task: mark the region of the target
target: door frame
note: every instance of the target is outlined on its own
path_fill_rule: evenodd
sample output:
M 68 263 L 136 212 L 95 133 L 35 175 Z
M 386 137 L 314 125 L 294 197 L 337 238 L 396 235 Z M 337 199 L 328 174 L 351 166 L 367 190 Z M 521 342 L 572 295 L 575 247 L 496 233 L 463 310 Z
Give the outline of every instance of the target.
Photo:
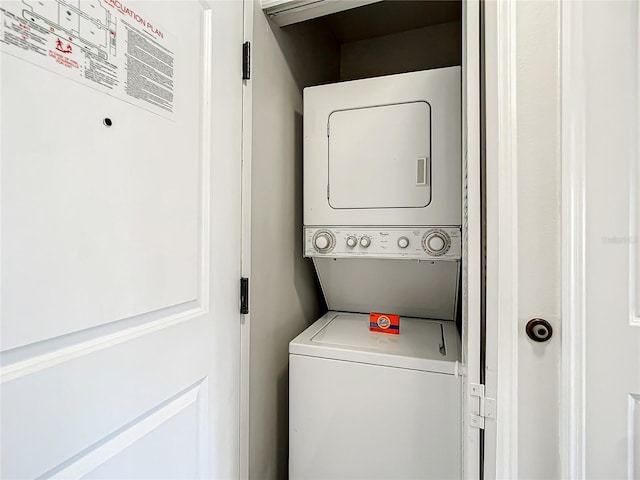
M 561 174 L 561 215 L 562 325 L 560 423 L 560 454 L 561 474 L 563 478 L 583 478 L 586 472 L 585 439 L 585 366 L 586 299 L 585 246 L 586 239 L 585 224 L 585 199 L 586 107 L 587 97 L 585 79 L 586 65 L 584 47 L 583 12 L 584 8 L 582 2 L 562 2 L 561 9 Z
M 487 151 L 487 177 L 493 180 L 486 185 L 487 257 L 486 301 L 487 309 L 486 342 L 486 395 L 496 398 L 499 421 L 487 419 L 485 426 L 484 459 L 480 458 L 477 429 L 467 423 L 475 401 L 465 393 L 464 424 L 464 478 L 481 478 L 481 460 L 484 465 L 484 478 L 517 478 L 518 454 L 518 381 L 518 306 L 517 291 L 518 269 L 517 165 L 516 50 L 516 6 L 508 0 L 487 1 L 469 0 L 466 5 L 472 15 L 483 15 L 480 4 L 484 3 L 484 34 L 487 71 L 484 83 L 486 97 L 485 128 Z M 251 253 L 251 153 L 252 89 L 250 80 L 245 82 L 243 100 L 242 255 L 242 277 L 249 277 Z M 477 348 L 466 352 L 469 356 L 478 354 L 481 347 L 479 325 L 481 285 L 480 244 L 482 220 L 473 214 L 468 216 L 469 243 L 475 246 L 469 252 L 469 293 L 468 299 L 469 325 L 468 338 L 478 341 Z M 243 316 L 241 335 L 240 428 L 240 479 L 248 479 L 249 439 L 249 363 L 250 313 Z M 480 212 L 480 171 L 472 171 L 475 165 L 466 172 L 468 176 L 469 211 Z M 244 0 L 244 41 L 252 41 L 254 1 Z M 466 154 L 469 158 L 480 153 L 472 150 L 480 146 L 479 139 L 469 136 Z M 483 114 L 479 99 L 473 98 L 470 103 L 472 110 L 469 115 Z M 468 371 L 466 383 L 479 383 L 477 373 Z M 475 47 L 466 54 L 474 55 Z
M 463 409 L 462 414 L 463 462 L 462 469 L 464 478 L 480 478 L 481 459 L 480 454 L 481 437 L 479 429 L 471 426 L 468 422 L 470 415 L 479 413 L 478 398 L 471 395 L 471 384 L 481 384 L 481 327 L 480 323 L 482 303 L 482 261 L 481 256 L 482 228 L 480 142 L 481 115 L 480 28 L 481 13 L 480 0 L 470 0 L 462 4 L 463 67 L 462 72 L 462 111 L 463 173 L 462 177 L 464 201 L 463 232 L 462 317 L 463 363 L 466 369 L 463 379 Z
M 483 1 L 485 75 L 484 79 L 485 99 L 484 123 L 486 170 L 486 303 L 485 388 L 486 396 L 496 399 L 496 417 L 500 421 L 485 419 L 484 478 L 518 478 L 518 222 L 518 166 L 517 147 L 516 4 L 507 0 Z
M 243 79 L 242 118 L 242 162 L 241 185 L 241 277 L 251 279 L 251 222 L 252 150 L 252 126 L 253 122 L 252 109 L 252 83 L 250 79 Z M 239 478 L 245 480 L 249 478 L 250 414 L 250 334 L 251 316 L 249 307 L 249 313 L 241 314 L 240 343 L 240 370 L 239 441 Z M 253 28 L 254 0 L 243 0 L 243 41 L 253 43 Z M 240 54 L 240 45 L 237 50 Z

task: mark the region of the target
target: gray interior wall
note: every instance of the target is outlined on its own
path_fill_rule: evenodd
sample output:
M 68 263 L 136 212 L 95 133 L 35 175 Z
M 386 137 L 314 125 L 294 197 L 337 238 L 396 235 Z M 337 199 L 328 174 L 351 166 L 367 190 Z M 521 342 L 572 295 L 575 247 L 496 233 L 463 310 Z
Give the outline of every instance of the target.
M 428 69 L 461 65 L 462 40 L 461 35 L 461 21 L 456 21 L 410 30 L 405 32 L 341 44 L 341 80 L 348 80 Z
M 251 217 L 252 245 L 251 249 L 250 352 L 249 474 L 251 479 L 283 479 L 287 477 L 288 429 L 288 343 L 324 312 L 312 263 L 302 255 L 302 88 L 308 85 L 339 80 L 339 45 L 323 29 L 313 25 L 295 25 L 282 30 L 268 22 L 260 8 L 255 8 L 252 59 L 253 114 Z

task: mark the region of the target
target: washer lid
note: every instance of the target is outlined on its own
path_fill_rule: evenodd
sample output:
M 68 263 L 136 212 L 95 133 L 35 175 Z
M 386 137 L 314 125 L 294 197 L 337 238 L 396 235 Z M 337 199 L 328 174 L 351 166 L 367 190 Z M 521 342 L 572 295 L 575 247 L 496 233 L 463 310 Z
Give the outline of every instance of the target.
M 369 331 L 369 315 L 335 312 L 329 312 L 291 342 L 289 348 L 289 353 L 332 359 L 457 375 L 457 365 L 460 358 L 460 346 L 458 336 L 454 322 L 446 322 L 404 317 L 400 318 L 400 334 L 396 335 Z

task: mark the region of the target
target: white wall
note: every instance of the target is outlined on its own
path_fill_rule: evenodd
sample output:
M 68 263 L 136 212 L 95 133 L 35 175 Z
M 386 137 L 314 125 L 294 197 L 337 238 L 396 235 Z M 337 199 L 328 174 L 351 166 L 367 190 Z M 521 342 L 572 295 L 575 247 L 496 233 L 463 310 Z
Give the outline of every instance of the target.
M 249 476 L 253 479 L 284 479 L 287 475 L 288 431 L 288 342 L 320 316 L 322 309 L 311 262 L 302 257 L 302 88 L 307 85 L 337 80 L 339 75 L 339 49 L 334 40 L 315 27 L 307 25 L 292 26 L 282 30 L 270 24 L 257 4 L 254 9 L 254 25 L 252 49 L 253 127 L 252 149 L 251 232 L 250 359 Z
M 518 236 L 519 264 L 518 293 L 519 314 L 518 417 L 518 478 L 559 478 L 559 386 L 561 334 L 560 329 L 561 293 L 560 240 L 560 133 L 559 110 L 560 95 L 559 46 L 559 3 L 543 1 L 516 2 L 517 69 Z M 554 334 L 551 340 L 542 344 L 531 341 L 525 333 L 525 324 L 534 317 L 544 318 L 552 324 Z

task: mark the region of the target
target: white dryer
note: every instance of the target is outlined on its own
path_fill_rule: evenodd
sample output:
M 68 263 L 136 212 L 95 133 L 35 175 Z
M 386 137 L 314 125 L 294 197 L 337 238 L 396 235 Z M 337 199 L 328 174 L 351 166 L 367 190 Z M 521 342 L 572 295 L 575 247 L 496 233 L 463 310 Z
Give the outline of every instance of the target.
M 304 88 L 304 225 L 311 226 L 461 226 L 461 67 L 450 67 Z
M 368 332 L 369 315 L 329 312 L 290 343 L 290 454 L 289 475 L 292 480 L 307 479 L 461 479 L 461 378 L 457 373 L 460 354 L 459 340 L 454 323 L 401 318 L 401 335 Z
M 305 88 L 304 96 L 304 255 L 313 259 L 329 309 L 359 312 L 380 311 L 408 316 L 447 320 L 456 320 L 461 252 L 461 67 L 450 67 Z

